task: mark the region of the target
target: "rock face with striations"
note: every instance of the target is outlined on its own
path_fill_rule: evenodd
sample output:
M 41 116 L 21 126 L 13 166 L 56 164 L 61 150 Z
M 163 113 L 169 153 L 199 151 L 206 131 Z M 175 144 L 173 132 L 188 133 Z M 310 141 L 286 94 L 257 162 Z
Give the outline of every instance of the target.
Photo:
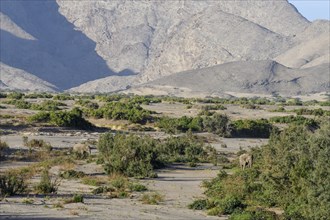
M 180 72 L 198 70 L 230 62 L 239 69 L 244 68 L 244 62 L 262 63 L 266 60 L 275 60 L 279 63 L 292 68 L 312 68 L 328 62 L 329 42 L 326 37 L 329 32 L 329 21 L 308 22 L 287 0 L 261 1 L 250 0 L 244 1 L 140 1 L 114 1 L 110 0 L 98 1 L 74 1 L 59 0 L 42 2 L 14 1 L 1 1 L 1 62 L 7 65 L 34 75 L 50 83 L 60 89 L 82 92 L 106 92 L 126 89 L 139 84 L 153 81 Z M 261 68 L 254 73 L 250 72 L 248 78 L 259 77 L 258 73 L 265 70 Z M 1 79 L 3 83 L 10 87 L 9 83 Z M 304 92 L 304 87 L 298 92 Z M 266 93 L 271 90 L 264 89 Z M 212 77 L 206 80 L 212 81 Z

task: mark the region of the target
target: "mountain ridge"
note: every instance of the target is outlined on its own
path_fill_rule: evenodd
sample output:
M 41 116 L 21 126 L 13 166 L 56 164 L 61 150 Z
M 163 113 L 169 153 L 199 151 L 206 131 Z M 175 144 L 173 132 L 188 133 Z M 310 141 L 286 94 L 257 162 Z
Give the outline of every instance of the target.
M 184 1 L 177 1 L 169 3 L 157 1 L 74 1 L 57 0 L 44 2 L 4 1 L 0 3 L 1 30 L 0 61 L 7 66 L 24 71 L 50 83 L 60 90 L 80 92 L 111 92 L 126 89 L 136 85 L 149 82 L 184 71 L 197 70 L 230 62 L 240 65 L 240 61 L 274 60 L 288 67 L 299 68 L 315 67 L 328 62 L 328 52 L 326 48 L 330 44 L 325 36 L 321 43 L 317 38 L 321 35 L 329 34 L 329 21 L 320 21 L 310 22 L 301 15 L 294 6 L 285 0 L 275 1 Z M 17 88 L 5 82 L 8 87 Z M 321 45 L 317 51 L 314 46 Z M 310 43 L 310 48 L 305 47 Z M 26 88 L 22 83 L 22 89 Z

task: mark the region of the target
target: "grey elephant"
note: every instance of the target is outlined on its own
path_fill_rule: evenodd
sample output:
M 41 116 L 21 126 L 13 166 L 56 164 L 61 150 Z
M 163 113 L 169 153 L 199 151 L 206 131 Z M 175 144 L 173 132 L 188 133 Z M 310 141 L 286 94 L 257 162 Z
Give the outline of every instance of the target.
M 239 160 L 240 166 L 244 171 L 245 167 L 250 167 L 248 168 L 252 167 L 253 160 L 253 156 L 249 154 L 245 153 L 241 155 L 240 154 Z
M 74 153 L 75 153 L 81 156 L 87 156 L 91 154 L 91 149 L 88 145 L 79 143 L 74 145 L 72 150 L 73 152 Z

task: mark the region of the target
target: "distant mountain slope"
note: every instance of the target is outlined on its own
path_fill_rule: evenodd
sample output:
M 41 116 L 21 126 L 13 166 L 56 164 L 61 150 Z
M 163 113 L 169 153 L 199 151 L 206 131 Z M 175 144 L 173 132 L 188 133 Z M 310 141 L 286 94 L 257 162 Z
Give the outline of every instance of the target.
M 329 42 L 326 38 L 329 34 L 329 21 L 308 22 L 287 0 L 242 0 L 166 1 L 147 0 L 131 1 L 96 0 L 82 1 L 51 0 L 49 1 L 0 1 L 0 16 L 1 20 L 0 31 L 0 65 L 6 65 L 7 72 L 12 71 L 10 77 L 14 77 L 18 68 L 22 74 L 33 75 L 50 83 L 61 90 L 85 92 L 106 92 L 122 90 L 180 72 L 197 70 L 228 63 L 236 64 L 238 68 L 242 68 L 242 63 L 251 61 L 258 67 L 262 68 L 265 60 L 275 60 L 285 66 L 297 68 L 307 68 L 329 63 Z M 263 68 L 254 72 L 249 73 L 248 79 L 259 78 L 258 73 L 264 73 Z M 0 73 L 0 80 L 7 85 L 2 78 L 5 73 Z M 226 78 L 230 86 L 231 78 Z M 324 73 L 323 69 L 316 69 Z
M 296 33 L 302 32 L 310 23 L 298 13 L 294 7 L 283 0 L 277 1 L 173 1 L 115 1 L 57 1 L 60 6 L 60 12 L 80 30 L 97 43 L 96 50 L 113 70 L 118 72 L 128 68 L 137 73 L 143 73 L 142 81 L 153 79 L 176 72 L 210 66 L 237 60 L 271 59 L 292 46 L 293 42 L 290 37 Z
M 329 46 L 330 44 L 330 40 L 329 33 L 325 33 L 316 37 L 311 40 L 304 42 L 290 49 L 284 53 L 279 56 L 275 58 L 276 61 L 288 67 L 296 68 L 305 67 L 309 67 L 317 65 L 324 63 L 329 63 L 329 56 L 330 50 Z
M 270 94 L 277 93 L 281 95 L 296 95 L 322 92 L 328 90 L 330 86 L 330 79 L 329 64 L 324 64 L 310 68 L 302 69 L 290 69 L 274 61 L 266 60 L 264 61 L 243 61 L 233 62 L 202 69 L 183 72 L 164 77 L 130 89 L 128 92 L 143 94 L 159 94 L 176 95 L 189 96 L 190 94 L 199 96 L 216 95 L 223 94 L 227 92 L 252 93 L 255 94 Z
M 59 89 L 53 85 L 37 77 L 22 70 L 14 68 L 0 62 L 0 71 L 1 75 L 0 86 L 0 90 L 17 90 L 36 91 L 51 92 L 58 91 Z
M 67 89 L 98 78 L 106 77 L 113 73 L 106 64 L 104 60 L 95 52 L 95 43 L 79 31 L 58 12 L 58 4 L 54 1 L 0 1 L 1 26 L 0 39 L 1 39 L 0 52 L 0 61 L 9 66 L 23 70 L 55 85 L 61 89 Z

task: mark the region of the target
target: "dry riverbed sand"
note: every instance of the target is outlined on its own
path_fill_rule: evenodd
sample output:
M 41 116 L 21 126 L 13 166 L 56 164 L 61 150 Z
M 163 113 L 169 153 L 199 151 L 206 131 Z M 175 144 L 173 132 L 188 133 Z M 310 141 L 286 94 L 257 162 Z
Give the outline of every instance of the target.
M 93 187 L 83 184 L 78 180 L 62 180 L 57 195 L 45 196 L 26 195 L 6 198 L 0 201 L 0 219 L 65 219 L 69 218 L 88 219 L 228 219 L 224 217 L 207 216 L 205 212 L 191 210 L 186 207 L 197 198 L 203 198 L 203 189 L 201 185 L 202 181 L 214 178 L 221 168 L 208 164 L 199 164 L 195 169 L 178 163 L 165 169 L 157 170 L 159 178 L 139 180 L 145 184 L 150 192 L 156 192 L 164 196 L 164 201 L 157 205 L 148 205 L 141 202 L 142 193 L 133 193 L 132 197 L 123 199 L 110 199 L 104 196 L 90 194 Z M 98 140 L 100 133 L 96 132 L 85 132 L 55 128 L 38 128 L 14 129 L 6 128 L 5 133 L 0 140 L 6 141 L 10 148 L 18 150 L 28 150 L 23 145 L 22 136 L 27 136 L 31 139 L 42 139 L 59 149 L 68 149 L 78 142 Z M 197 134 L 205 137 L 210 145 L 216 148 L 219 153 L 227 153 L 234 160 L 235 153 L 241 149 L 248 149 L 249 147 L 260 146 L 267 143 L 268 139 L 232 138 L 221 138 L 216 135 L 207 133 Z M 143 107 L 171 117 L 196 116 L 201 109 L 201 104 L 195 104 L 189 109 L 186 105 L 178 103 L 157 103 Z M 287 115 L 288 113 L 269 112 L 277 106 L 263 106 L 258 110 L 245 109 L 238 105 L 225 105 L 227 109 L 218 111 L 227 114 L 231 119 L 242 118 L 267 118 L 279 115 Z M 102 167 L 93 163 L 82 163 L 75 166 L 76 171 L 82 171 L 90 175 L 104 176 Z M 8 160 L 0 162 L 0 172 L 13 168 L 17 168 L 32 165 L 30 161 L 14 161 Z M 75 193 L 84 193 L 84 203 L 64 204 L 62 208 L 58 204 L 62 203 L 65 198 L 70 198 Z M 162 132 L 156 131 L 152 132 L 139 132 L 139 134 L 146 134 L 156 138 L 164 138 L 169 136 Z M 33 112 L 25 112 L 25 110 L 9 109 L 5 113 L 12 111 L 17 115 L 29 115 Z M 120 127 L 120 120 L 115 125 L 113 121 L 101 121 L 105 125 Z M 58 174 L 60 167 L 53 167 L 50 171 L 54 174 Z M 92 155 L 98 154 L 95 147 L 92 151 Z M 40 180 L 35 177 L 31 182 Z
M 165 169 L 157 170 L 159 178 L 141 180 L 140 182 L 146 185 L 150 192 L 156 192 L 164 196 L 164 201 L 157 205 L 151 205 L 143 204 L 140 200 L 142 193 L 133 193 L 131 198 L 121 199 L 110 199 L 106 197 L 91 194 L 92 186 L 84 185 L 78 180 L 62 180 L 57 194 L 48 196 L 36 195 L 24 195 L 5 198 L 0 201 L 0 219 L 65 219 L 69 218 L 88 219 L 228 219 L 224 217 L 207 216 L 205 212 L 191 210 L 186 207 L 195 199 L 203 197 L 203 190 L 201 186 L 202 181 L 210 179 L 216 176 L 220 168 L 209 164 L 201 164 L 197 167 L 193 168 L 180 164 L 176 164 Z M 42 139 L 48 142 L 53 146 L 60 148 L 72 147 L 74 143 L 90 139 L 97 139 L 98 135 L 92 134 L 76 133 L 60 134 L 46 133 L 28 133 L 30 139 Z M 0 137 L 2 140 L 7 142 L 11 149 L 24 149 L 22 141 L 22 136 L 27 133 L 16 133 Z M 79 164 L 74 169 L 79 170 L 91 175 L 102 175 L 103 170 L 101 166 L 91 162 L 91 164 Z M 25 161 L 2 161 L 0 165 L 0 172 L 13 168 L 17 168 L 27 166 L 33 163 Z M 62 208 L 59 204 L 63 202 L 65 198 L 69 198 L 76 193 L 84 193 L 84 203 L 64 204 Z M 59 170 L 58 167 L 54 167 L 49 171 L 57 175 Z M 34 179 L 30 182 L 37 182 L 39 179 Z

